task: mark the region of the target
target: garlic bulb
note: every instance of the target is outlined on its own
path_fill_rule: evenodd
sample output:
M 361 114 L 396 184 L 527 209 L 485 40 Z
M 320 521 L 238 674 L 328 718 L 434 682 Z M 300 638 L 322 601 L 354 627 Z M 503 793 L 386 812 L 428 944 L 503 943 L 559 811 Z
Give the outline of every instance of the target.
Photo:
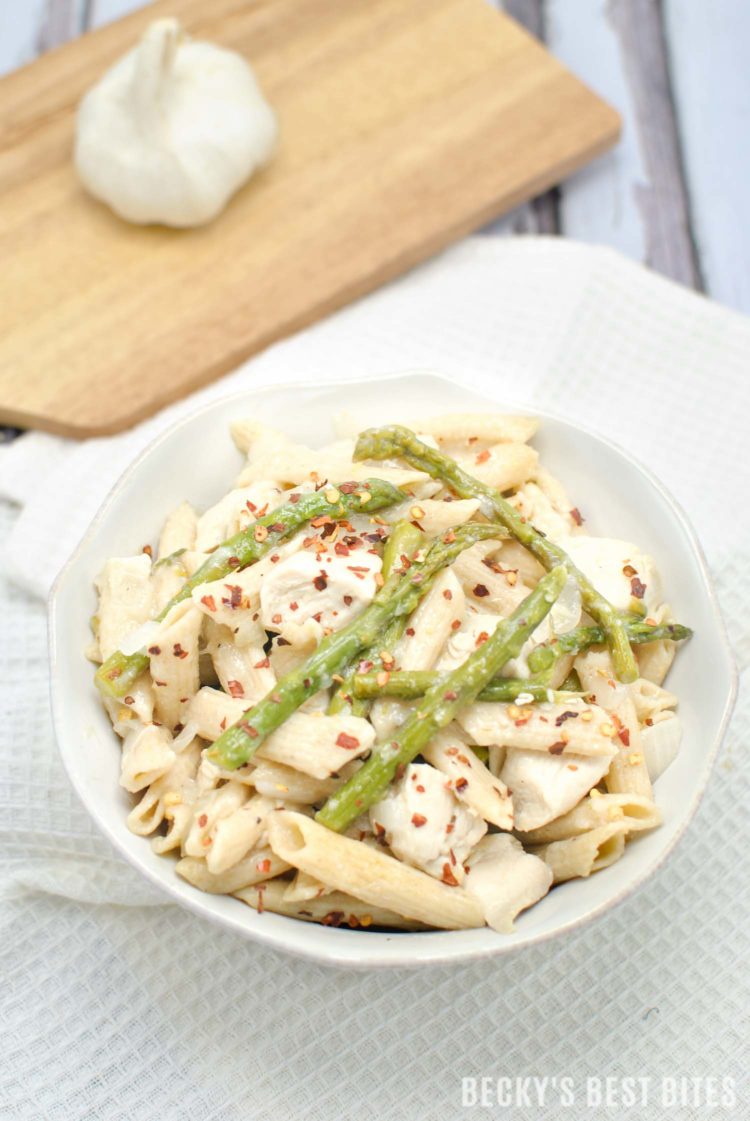
M 196 226 L 209 222 L 222 210 L 236 190 L 272 155 L 277 135 L 276 117 L 261 92 L 250 67 L 238 54 L 216 46 L 186 38 L 177 19 L 161 19 L 151 24 L 136 48 L 120 59 L 84 97 L 78 111 L 75 153 L 76 168 L 86 188 L 124 218 L 137 224 L 158 223 L 176 227 Z

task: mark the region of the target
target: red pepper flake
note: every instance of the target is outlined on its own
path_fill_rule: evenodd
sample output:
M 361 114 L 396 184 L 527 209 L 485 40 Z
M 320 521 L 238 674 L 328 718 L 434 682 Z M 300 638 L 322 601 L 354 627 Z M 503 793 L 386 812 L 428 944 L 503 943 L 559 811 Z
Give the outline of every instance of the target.
M 289 607 L 291 611 L 297 611 L 298 609 L 298 604 L 296 601 L 292 601 L 289 603 Z
M 271 531 L 282 534 L 286 532 L 286 524 L 279 522 L 277 522 L 272 524 L 267 528 Z
M 227 562 L 230 568 L 236 568 L 240 567 L 241 563 L 240 558 L 233 556 L 229 558 Z
M 200 828 L 204 828 L 208 821 L 208 816 L 204 813 L 198 817 L 198 824 Z
M 419 828 L 423 826 L 427 823 L 427 819 L 424 815 L 417 813 L 412 814 L 411 822 L 415 828 Z
M 455 788 L 458 793 L 462 792 L 468 785 L 468 781 L 463 775 L 456 780 L 455 784 Z
M 301 498 L 301 494 L 293 494 L 289 496 L 288 501 L 292 504 L 297 504 Z
M 179 642 L 173 645 L 173 655 L 181 659 L 188 657 L 188 651 L 184 650 Z
M 253 668 L 259 669 L 266 668 L 270 668 L 270 660 L 268 656 L 267 656 L 255 664 Z
M 482 631 L 477 637 L 475 641 L 475 646 L 478 647 L 487 642 L 490 636 L 488 632 Z
M 583 524 L 584 519 L 577 507 L 575 507 L 570 510 L 570 515 L 573 521 L 579 526 Z
M 477 583 L 473 589 L 473 595 L 479 598 L 489 596 L 490 593 L 488 588 L 483 584 Z
M 461 621 L 457 619 L 452 621 L 451 626 L 451 630 L 456 631 L 461 628 Z
M 245 720 L 239 723 L 238 727 L 242 730 L 251 738 L 257 738 L 259 734 L 257 729 L 249 724 Z
M 486 448 L 476 456 L 475 462 L 478 464 L 482 464 L 488 461 L 490 457 L 490 452 Z
M 456 539 L 456 533 L 451 529 L 448 530 L 443 539 L 444 543 L 449 544 L 454 543 Z
M 449 886 L 459 886 L 459 882 L 452 870 L 450 863 L 447 862 L 443 865 L 441 881 Z
M 317 622 L 317 623 L 321 623 L 322 616 L 322 612 L 318 612 L 312 615 L 313 620 Z
M 244 696 L 245 694 L 244 688 L 241 682 L 237 680 L 229 680 L 227 683 L 228 689 L 232 697 L 238 698 Z
M 282 623 L 282 614 L 277 613 L 272 616 L 272 624 L 278 625 Z
M 147 544 L 142 547 L 142 552 L 151 558 L 153 555 L 153 551 L 151 545 Z
M 457 700 L 457 693 L 452 690 L 448 690 L 444 695 L 444 700 L 451 702 Z
M 227 718 L 223 717 L 221 721 L 219 726 L 222 731 L 226 730 L 227 722 Z
M 256 888 L 257 896 L 257 913 L 262 914 L 264 909 L 263 904 L 263 894 L 265 890 L 265 885 L 261 884 Z
M 157 645 L 153 645 L 148 648 L 148 653 L 153 656 L 158 656 L 161 652 L 161 648 Z
M 266 858 L 257 862 L 256 866 L 256 870 L 260 873 L 264 874 L 270 872 L 271 868 L 271 863 L 270 859 Z
M 576 718 L 579 716 L 579 712 L 567 710 L 557 717 L 555 721 L 555 726 L 559 727 L 567 720 L 572 718 Z
M 349 547 L 345 543 L 341 541 L 337 541 L 334 546 L 334 551 L 337 555 L 342 556 L 349 556 Z
M 405 633 L 407 636 L 412 637 L 415 635 L 415 629 L 411 627 L 407 627 Z
M 349 482 L 345 483 L 339 484 L 338 488 L 341 493 L 346 494 L 350 494 L 354 492 L 357 488 L 358 484 L 354 482 Z
M 625 576 L 629 578 L 637 575 L 637 571 L 632 565 L 628 564 L 623 567 L 622 571 Z
M 353 597 L 347 594 L 343 596 L 343 602 L 346 606 L 350 606 L 353 601 Z
M 381 824 L 377 822 L 373 822 L 373 827 L 376 839 L 378 842 L 385 843 L 386 837 L 386 832 L 385 827 Z
M 455 827 L 456 816 L 455 814 L 451 816 L 450 822 L 446 825 L 445 833 L 449 835 L 454 831 Z
M 450 746 L 446 751 L 446 755 L 451 756 L 456 756 L 458 753 L 458 748 L 454 746 Z
M 249 511 L 254 514 L 257 510 L 257 505 L 248 499 L 246 502 L 246 506 Z
M 211 595 L 206 595 L 201 598 L 200 602 L 210 611 L 215 612 L 217 608 L 216 607 L 215 598 Z
M 275 692 L 270 695 L 270 700 L 275 704 L 280 704 L 282 700 L 281 695 L 277 692 Z
M 164 681 L 162 681 L 154 679 L 154 685 L 160 687 L 164 687 L 168 684 Z
M 341 926 L 345 920 L 346 917 L 343 911 L 329 911 L 321 920 L 322 925 L 337 927 Z
M 617 734 L 619 738 L 624 746 L 630 746 L 630 736 L 629 729 L 623 726 L 618 729 Z
M 561 740 L 551 745 L 548 749 L 549 753 L 553 755 L 558 755 L 562 754 L 566 746 L 566 742 Z
M 321 570 L 320 574 L 314 578 L 313 583 L 314 587 L 319 591 L 325 590 L 328 584 L 328 578 L 325 572 Z
M 468 757 L 462 753 L 457 754 L 457 760 L 469 767 L 471 767 L 471 763 Z
M 425 789 L 424 785 L 420 784 L 417 784 L 415 788 L 416 792 L 424 793 Z
M 450 601 L 453 597 L 452 592 L 450 589 L 445 589 L 442 594 L 445 599 Z
M 336 740 L 336 744 L 344 749 L 353 750 L 357 749 L 360 745 L 360 741 L 355 737 L 341 731 Z
M 404 776 L 406 768 L 406 764 L 402 762 L 397 765 L 394 776 L 397 781 L 400 781 Z M 399 746 L 395 743 L 391 745 L 394 747 L 398 747 Z
M 290 641 L 281 636 L 279 636 L 276 640 L 277 649 L 279 647 L 291 645 Z
M 223 600 L 222 602 L 227 603 L 233 609 L 241 606 L 242 600 L 242 588 L 237 585 L 224 584 L 230 594 L 229 601 Z
M 133 697 L 129 695 L 124 697 L 123 701 L 125 705 L 131 705 L 135 703 Z
M 470 446 L 471 445 L 477 442 L 479 438 L 478 436 L 471 436 L 467 438 L 467 442 Z
M 271 555 L 269 559 L 270 559 L 271 563 L 275 563 L 274 564 L 278 562 L 280 558 L 280 554 L 275 554 Z
M 646 585 L 641 582 L 639 578 L 636 576 L 631 579 L 630 585 L 632 597 L 639 599 L 643 599 L 646 589 Z

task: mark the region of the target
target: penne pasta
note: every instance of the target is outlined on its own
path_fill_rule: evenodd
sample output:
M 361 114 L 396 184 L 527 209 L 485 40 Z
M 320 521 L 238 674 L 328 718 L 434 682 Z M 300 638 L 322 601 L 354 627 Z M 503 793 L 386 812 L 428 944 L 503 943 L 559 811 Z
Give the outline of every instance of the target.
M 363 719 L 343 714 L 328 716 L 318 713 L 305 713 L 297 712 L 266 740 L 255 758 L 283 764 L 318 779 L 325 779 L 340 772 L 345 765 L 369 751 L 375 739 L 374 729 Z M 189 705 L 187 717 L 200 737 L 214 742 L 228 726 L 240 719 L 246 707 L 244 701 L 230 697 L 223 693 L 209 688 L 201 688 Z
M 291 866 L 280 859 L 268 846 L 257 849 L 225 871 L 218 874 L 212 873 L 203 859 L 192 857 L 184 857 L 176 863 L 176 872 L 195 887 L 202 891 L 213 894 L 231 894 L 255 884 L 267 881 L 289 870 Z
M 469 450 L 476 444 L 525 443 L 532 438 L 538 429 L 540 423 L 536 417 L 513 414 L 450 414 L 421 420 L 416 424 L 416 429 L 435 438 L 439 445 L 464 443 Z
M 204 618 L 189 599 L 174 607 L 159 628 L 156 640 L 149 646 L 150 672 L 154 688 L 156 718 L 170 729 L 185 722 L 183 718 L 190 700 L 196 692 L 200 682 L 198 641 Z
M 615 757 L 618 749 L 614 742 L 617 731 L 609 713 L 596 705 L 587 704 L 577 697 L 564 704 L 543 702 L 521 706 L 490 702 L 475 702 L 458 714 L 458 722 L 473 743 L 485 746 L 499 743 L 509 748 L 519 748 L 547 753 L 553 756 L 572 754 L 584 756 L 598 756 Z
M 99 656 L 103 662 L 115 651 L 119 649 L 128 635 L 139 626 L 150 619 L 154 608 L 154 592 L 150 581 L 151 561 L 145 553 L 132 558 L 115 558 L 107 561 L 96 581 L 96 586 L 99 598 L 97 613 L 97 635 Z
M 592 649 L 577 657 L 574 664 L 584 690 L 608 711 L 615 723 L 619 745 L 606 778 L 607 789 L 612 793 L 633 793 L 653 798 L 653 792 L 648 770 L 640 743 L 640 729 L 631 687 L 618 682 L 615 677 L 611 657 L 608 651 Z
M 661 824 L 662 813 L 652 800 L 639 795 L 602 793 L 594 788 L 588 797 L 583 799 L 572 810 L 538 829 L 519 834 L 523 843 L 534 846 L 567 839 L 592 830 L 602 825 L 617 823 L 627 835 L 654 828 Z
M 453 733 L 450 728 L 437 735 L 423 752 L 425 759 L 448 778 L 456 798 L 470 806 L 481 818 L 503 830 L 511 830 L 514 824 L 512 800 L 505 784 L 482 763 L 461 736 Z
M 465 607 L 464 593 L 454 573 L 449 569 L 439 575 L 432 587 L 410 619 L 410 626 L 399 642 L 394 652 L 397 666 L 402 669 L 419 670 L 432 668 L 440 652 L 453 631 L 455 621 L 463 618 Z
M 534 850 L 534 854 L 543 860 L 551 870 L 554 884 L 576 878 L 584 878 L 611 865 L 621 858 L 624 852 L 627 831 L 621 823 L 615 822 L 599 826 L 576 836 L 550 843 Z
M 335 833 L 299 814 L 281 812 L 273 815 L 268 824 L 269 845 L 281 858 L 327 884 L 372 906 L 394 911 L 406 918 L 446 929 L 458 929 L 483 925 L 482 910 L 476 900 L 458 887 L 449 887 L 420 871 L 354 840 Z
M 378 906 L 370 905 L 341 892 L 333 891 L 318 899 L 290 902 L 285 899 L 287 884 L 284 880 L 276 879 L 239 890 L 234 893 L 237 898 L 259 912 L 268 911 L 304 921 L 317 922 L 327 926 L 344 926 L 353 929 L 367 929 L 371 927 L 381 927 L 405 930 L 416 930 L 425 929 L 424 925 L 407 919 L 397 913 Z

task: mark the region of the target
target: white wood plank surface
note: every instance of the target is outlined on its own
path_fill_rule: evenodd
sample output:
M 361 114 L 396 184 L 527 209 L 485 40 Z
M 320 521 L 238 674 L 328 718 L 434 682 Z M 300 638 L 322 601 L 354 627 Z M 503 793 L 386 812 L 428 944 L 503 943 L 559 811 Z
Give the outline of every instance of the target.
M 750 172 L 750 3 L 746 0 L 721 0 L 721 4 L 665 0 L 664 15 L 694 234 L 707 292 L 720 302 L 750 313 L 750 222 L 748 213 Z
M 549 0 L 546 6 L 546 40 L 552 52 L 593 89 L 611 103 L 623 116 L 622 140 L 614 149 L 560 186 L 560 228 L 569 236 L 584 241 L 606 244 L 637 260 L 646 260 L 648 242 L 643 213 L 638 203 L 638 193 L 648 188 L 648 175 L 641 145 L 635 101 L 628 83 L 618 40 L 606 0 Z

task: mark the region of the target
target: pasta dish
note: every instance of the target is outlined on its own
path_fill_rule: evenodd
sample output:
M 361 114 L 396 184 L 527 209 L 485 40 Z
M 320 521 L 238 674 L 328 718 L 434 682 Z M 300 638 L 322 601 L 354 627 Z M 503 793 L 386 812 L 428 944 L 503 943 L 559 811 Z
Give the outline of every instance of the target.
M 590 535 L 583 515 L 531 446 L 538 422 L 527 415 L 447 415 L 360 431 L 342 416 L 336 442 L 313 450 L 254 420 L 236 420 L 231 436 L 246 460 L 229 493 L 203 513 L 184 503 L 168 515 L 155 547 L 107 561 L 97 580 L 98 604 L 89 656 L 98 664 L 96 683 L 122 747 L 120 783 L 132 800 L 127 826 L 175 864 L 176 873 L 199 890 L 232 895 L 255 909 L 334 926 L 414 931 L 489 926 L 501 933 L 559 883 L 600 872 L 619 859 L 638 834 L 661 824 L 652 784 L 678 754 L 681 733 L 676 697 L 663 686 L 678 645 L 692 633 L 673 619 L 654 560 L 633 542 Z

